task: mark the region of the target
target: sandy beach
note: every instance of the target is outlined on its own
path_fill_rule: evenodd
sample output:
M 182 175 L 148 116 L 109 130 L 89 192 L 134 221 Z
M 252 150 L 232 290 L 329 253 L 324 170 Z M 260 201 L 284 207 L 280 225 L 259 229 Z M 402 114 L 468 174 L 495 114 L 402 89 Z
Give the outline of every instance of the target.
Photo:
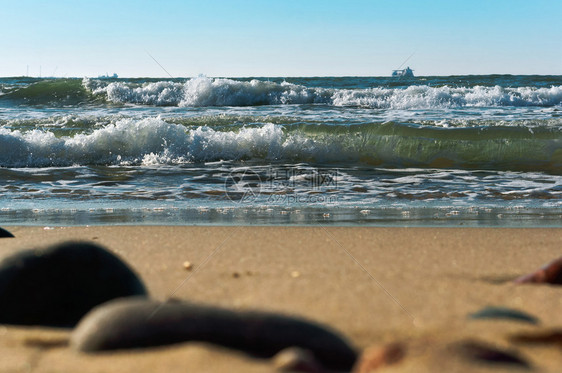
M 382 346 L 398 342 L 406 352 L 403 359 L 380 370 L 398 372 L 476 371 L 510 371 L 510 365 L 473 362 L 453 352 L 451 346 L 464 341 L 482 342 L 513 352 L 529 363 L 529 369 L 555 372 L 562 364 L 559 340 L 551 343 L 531 343 L 518 341 L 516 335 L 533 335 L 562 330 L 560 287 L 545 285 L 514 285 L 511 281 L 560 256 L 562 229 L 443 228 L 241 227 L 127 226 L 58 227 L 5 227 L 17 237 L 0 239 L 0 253 L 2 257 L 22 249 L 39 248 L 71 240 L 83 240 L 97 243 L 117 254 L 140 275 L 153 298 L 164 301 L 170 297 L 234 309 L 258 309 L 303 317 L 332 327 L 360 350 L 373 346 Z M 157 372 L 261 372 L 276 371 L 270 360 L 252 358 L 240 352 L 196 342 L 191 342 L 163 347 L 89 355 L 74 352 L 67 346 L 71 330 L 63 329 L 2 325 L 0 329 L 0 352 L 2 372 Z M 488 306 L 507 307 L 525 312 L 539 319 L 538 326 L 509 320 L 469 319 L 469 315 Z M 193 265 L 189 271 L 183 266 L 187 260 Z
M 77 2 L 28 0 L 1 3 L 3 39 L 0 69 L 0 373 L 421 373 L 562 372 L 562 50 L 560 46 L 562 1 L 404 1 L 251 1 Z

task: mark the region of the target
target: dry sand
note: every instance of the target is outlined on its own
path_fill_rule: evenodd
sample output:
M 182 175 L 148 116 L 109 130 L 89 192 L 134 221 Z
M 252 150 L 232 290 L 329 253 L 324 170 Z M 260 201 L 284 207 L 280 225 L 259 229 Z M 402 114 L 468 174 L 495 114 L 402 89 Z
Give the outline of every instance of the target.
M 406 356 L 399 362 L 380 370 L 395 372 L 510 371 L 508 367 L 472 362 L 450 352 L 450 345 L 463 340 L 488 342 L 498 347 L 516 351 L 530 363 L 532 370 L 558 372 L 562 367 L 562 344 L 527 344 L 514 342 L 510 337 L 518 333 L 534 333 L 562 328 L 562 287 L 540 285 L 515 285 L 509 282 L 520 275 L 530 272 L 561 255 L 562 229 L 419 228 L 247 227 L 100 226 L 96 227 L 7 227 L 17 238 L 0 238 L 0 257 L 20 249 L 37 248 L 68 240 L 85 240 L 95 242 L 115 252 L 136 270 L 154 298 L 162 300 L 172 297 L 232 308 L 267 310 L 302 316 L 329 325 L 345 336 L 360 349 L 398 341 L 405 346 Z M 75 353 L 67 347 L 70 331 L 35 327 L 6 326 L 0 326 L 0 371 L 8 372 L 266 372 L 275 370 L 269 360 L 251 358 L 241 353 L 199 343 L 190 343 L 158 348 L 90 355 Z M 529 325 L 513 321 L 471 320 L 466 316 L 486 306 L 503 306 L 521 310 L 540 318 L 540 325 Z M 186 260 L 192 264 L 191 271 L 184 268 Z

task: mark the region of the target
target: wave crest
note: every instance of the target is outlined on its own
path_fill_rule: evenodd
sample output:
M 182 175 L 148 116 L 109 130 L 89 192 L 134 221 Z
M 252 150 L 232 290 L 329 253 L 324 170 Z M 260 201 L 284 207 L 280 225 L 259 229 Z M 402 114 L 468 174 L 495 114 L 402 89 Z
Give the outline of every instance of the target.
M 372 88 L 365 90 L 337 90 L 331 99 L 334 106 L 355 106 L 382 109 L 421 109 L 467 107 L 496 107 L 513 106 L 517 107 L 528 106 L 556 106 L 562 104 L 562 86 L 547 88 L 521 87 L 517 88 L 505 88 L 498 86 L 491 87 L 477 86 L 470 88 L 460 87 L 456 88 L 447 86 L 439 87 L 423 86 L 411 86 L 405 89 Z
M 366 89 L 311 88 L 286 82 L 278 83 L 261 80 L 242 81 L 220 78 L 197 77 L 183 82 L 162 81 L 137 85 L 121 82 L 107 83 L 90 79 L 84 80 L 84 87 L 96 95 L 105 95 L 107 100 L 117 103 L 126 103 L 146 105 L 198 107 L 219 106 L 293 105 L 298 104 L 321 104 L 337 106 L 350 106 L 381 109 L 422 109 L 465 107 L 542 106 L 546 107 L 562 105 L 562 86 L 555 86 L 548 88 L 525 87 L 507 88 L 498 86 L 452 87 L 447 86 L 435 87 L 424 85 L 410 86 L 406 88 L 391 88 L 377 87 Z
M 213 79 L 205 77 L 197 77 L 182 83 L 167 81 L 148 83 L 138 86 L 127 84 L 123 82 L 112 82 L 108 84 L 98 80 L 84 79 L 84 87 L 89 90 L 95 95 L 105 95 L 108 100 L 117 103 L 126 103 L 163 106 L 205 107 L 212 106 L 242 106 L 328 103 L 331 93 L 326 89 L 314 89 L 284 82 L 280 84 L 256 79 L 247 82 L 228 79 Z
M 545 171 L 562 175 L 562 138 L 559 129 L 537 127 L 532 130 L 517 127 L 465 128 L 414 127 L 392 122 L 351 126 L 307 125 L 284 126 L 268 123 L 257 126 L 235 126 L 220 130 L 205 126 L 189 127 L 164 121 L 160 118 L 147 118 L 139 120 L 128 118 L 106 125 L 91 132 L 59 137 L 49 130 L 35 130 L 27 132 L 0 127 L 0 167 L 40 167 L 86 165 L 130 165 L 175 164 L 215 161 L 244 161 L 301 163 L 339 163 L 343 165 L 367 164 L 384 167 L 416 167 Z
M 48 105 L 61 106 L 106 103 L 161 106 L 204 107 L 317 104 L 341 107 L 358 107 L 378 109 L 441 109 L 471 107 L 524 107 L 528 106 L 551 107 L 558 107 L 562 105 L 562 86 L 540 87 L 517 87 L 483 86 L 461 87 L 418 85 L 397 88 L 377 87 L 362 89 L 347 89 L 312 87 L 286 82 L 274 82 L 256 79 L 246 81 L 221 78 L 209 78 L 201 76 L 184 81 L 158 81 L 150 82 L 134 80 L 111 81 L 85 78 L 81 81 L 76 79 L 57 79 L 34 82 L 24 87 L 12 87 L 1 91 L 0 100 L 13 100 L 33 105 Z

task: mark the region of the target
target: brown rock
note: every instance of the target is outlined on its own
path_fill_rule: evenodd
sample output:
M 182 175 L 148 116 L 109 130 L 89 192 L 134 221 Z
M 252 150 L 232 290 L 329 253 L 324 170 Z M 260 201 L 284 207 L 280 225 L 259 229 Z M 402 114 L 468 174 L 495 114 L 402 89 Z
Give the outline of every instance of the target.
M 527 275 L 522 276 L 514 280 L 514 283 L 518 284 L 531 283 L 542 283 L 562 285 L 562 257 L 561 257 L 549 263 L 532 273 Z
M 368 373 L 373 372 L 382 367 L 394 364 L 400 361 L 404 358 L 406 351 L 405 347 L 399 343 L 393 343 L 388 345 L 371 347 L 365 350 L 359 359 L 353 371 L 355 373 Z

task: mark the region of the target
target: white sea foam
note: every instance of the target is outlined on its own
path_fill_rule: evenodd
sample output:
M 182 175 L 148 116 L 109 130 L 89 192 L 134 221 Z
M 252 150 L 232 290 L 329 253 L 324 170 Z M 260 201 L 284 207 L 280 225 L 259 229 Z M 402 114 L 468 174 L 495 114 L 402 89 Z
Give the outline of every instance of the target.
M 153 83 L 148 83 L 140 86 L 136 86 L 120 82 L 113 82 L 106 85 L 99 81 L 85 78 L 83 81 L 83 86 L 91 91 L 95 95 L 105 95 L 109 101 L 117 103 L 124 103 L 141 104 L 163 106 L 176 106 L 180 103 L 183 96 L 184 84 L 167 81 L 161 81 Z
M 365 90 L 339 90 L 334 93 L 332 101 L 335 106 L 355 106 L 385 109 L 417 109 L 440 108 L 469 107 L 536 106 L 553 106 L 562 104 L 562 86 L 547 88 L 538 88 L 524 87 L 516 88 L 488 87 L 478 86 L 470 88 L 465 88 L 418 86 L 411 86 L 405 89 L 374 88 Z
M 279 83 L 254 79 L 250 81 L 201 77 L 186 80 L 185 83 L 166 81 L 147 83 L 141 85 L 121 82 L 113 82 L 109 83 L 97 80 L 84 79 L 83 86 L 96 95 L 104 95 L 107 100 L 118 103 L 125 103 L 164 106 L 168 105 L 193 107 L 226 106 L 283 105 L 300 104 L 324 104 L 338 106 L 353 106 L 384 109 L 417 109 L 463 107 L 546 106 L 562 105 L 562 86 L 555 86 L 548 88 L 522 87 L 514 88 L 476 86 L 472 87 L 433 87 L 425 85 L 410 86 L 406 88 L 388 88 L 378 87 L 367 89 L 310 88 L 300 85 L 285 82 Z
M 96 95 L 105 95 L 108 100 L 117 103 L 128 103 L 164 106 L 168 105 L 197 107 L 220 106 L 242 106 L 315 103 L 328 100 L 331 94 L 328 89 L 313 89 L 302 86 L 284 82 L 280 84 L 267 81 L 256 80 L 246 81 L 237 81 L 229 79 L 211 79 L 203 76 L 188 80 L 184 83 L 169 82 L 163 81 L 136 86 L 120 82 L 113 82 L 106 85 L 102 82 L 85 78 L 82 85 Z
M 559 147 L 557 134 L 545 130 L 537 137 L 531 133 L 514 132 L 509 128 L 498 127 L 498 131 L 505 131 L 499 144 L 497 134 L 492 132 L 489 137 L 479 132 L 479 141 L 469 141 L 464 132 L 459 132 L 425 129 L 423 133 L 419 130 L 390 123 L 353 128 L 343 133 L 337 129 L 312 126 L 308 128 L 284 126 L 268 123 L 257 126 L 235 126 L 222 130 L 206 126 L 190 127 L 164 121 L 160 116 L 141 119 L 127 118 L 97 127 L 93 131 L 60 137 L 55 136 L 56 128 L 35 129 L 27 132 L 0 126 L 0 167 L 39 167 L 85 165 L 144 165 L 247 160 L 295 162 L 358 162 L 363 161 L 396 166 L 413 165 L 429 165 L 440 158 L 452 163 L 481 165 L 485 167 L 505 167 L 532 162 L 550 167 L 559 167 L 560 157 L 556 151 Z
M 184 96 L 180 104 L 182 106 L 251 106 L 264 104 L 268 105 L 291 104 L 305 104 L 321 102 L 330 98 L 330 90 L 326 89 L 310 88 L 285 82 L 279 84 L 273 82 L 257 80 L 255 79 L 248 82 L 244 81 L 236 81 L 229 79 L 211 79 L 204 77 L 200 77 L 189 80 L 185 83 Z
M 37 130 L 23 133 L 18 130 L 12 131 L 5 128 L 0 128 L 0 165 L 10 167 L 18 167 L 67 166 L 75 164 L 118 164 L 124 162 L 138 162 L 143 156 L 152 152 L 159 153 L 169 148 L 167 143 L 168 139 L 176 139 L 186 135 L 183 127 L 169 124 L 159 120 L 150 119 L 141 121 L 125 120 L 108 125 L 89 134 L 78 134 L 72 137 L 63 137 L 57 138 L 52 132 Z
M 52 132 L 40 130 L 25 132 L 0 127 L 0 167 L 41 167 L 98 164 L 172 164 L 207 161 L 252 159 L 252 158 L 272 160 L 286 158 L 295 159 L 300 157 L 336 154 L 331 146 L 337 146 L 337 139 L 333 139 L 330 143 L 319 146 L 315 141 L 296 134 L 286 135 L 280 125 L 266 124 L 260 127 L 246 128 L 228 132 L 216 131 L 206 126 L 198 127 L 190 131 L 181 125 L 168 123 L 158 118 L 147 118 L 142 120 L 124 119 L 87 134 L 77 134 L 71 137 L 56 137 Z

